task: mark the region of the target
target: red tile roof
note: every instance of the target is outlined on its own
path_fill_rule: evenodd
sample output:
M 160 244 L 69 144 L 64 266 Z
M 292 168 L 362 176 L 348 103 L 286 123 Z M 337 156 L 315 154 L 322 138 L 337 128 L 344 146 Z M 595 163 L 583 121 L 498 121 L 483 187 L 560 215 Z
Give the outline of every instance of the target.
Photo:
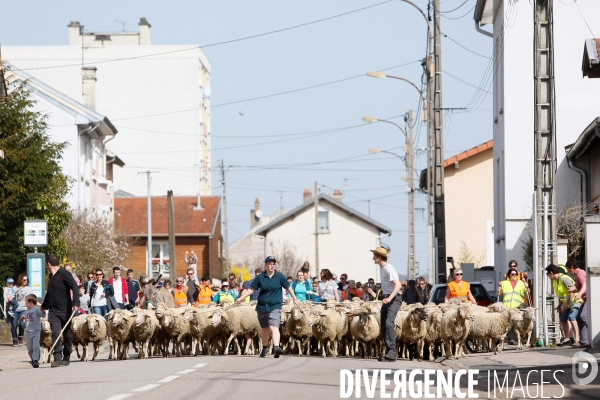
M 493 139 L 487 142 L 470 149 L 464 152 L 458 154 L 449 158 L 444 161 L 444 168 L 455 163 L 463 160 L 470 157 L 482 152 L 488 149 L 493 149 Z
M 196 210 L 197 197 L 174 197 L 174 208 L 175 230 L 176 236 L 209 236 L 213 233 L 214 225 L 220 211 L 220 196 L 202 196 L 201 201 L 202 209 Z M 114 219 L 115 231 L 118 235 L 141 237 L 147 237 L 147 197 L 125 197 L 123 198 L 115 198 L 115 206 Z M 168 210 L 166 197 L 152 197 L 152 236 L 168 236 Z

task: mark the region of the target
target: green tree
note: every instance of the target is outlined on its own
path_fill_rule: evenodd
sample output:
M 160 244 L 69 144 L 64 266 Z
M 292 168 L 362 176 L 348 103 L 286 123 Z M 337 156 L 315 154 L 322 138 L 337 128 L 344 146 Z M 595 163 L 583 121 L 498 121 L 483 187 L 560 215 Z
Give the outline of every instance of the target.
M 29 219 L 47 219 L 49 246 L 42 250 L 47 253 L 55 253 L 62 257 L 67 255 L 64 240 L 60 238 L 60 233 L 69 220 L 68 204 L 65 199 L 70 189 L 71 180 L 63 174 L 59 165 L 66 143 L 53 143 L 48 133 L 47 116 L 33 110 L 34 101 L 25 83 L 13 85 L 6 102 L 0 102 L 0 147 L 5 153 L 5 158 L 0 160 L 0 282 L 25 270 L 26 253 L 34 250 L 23 246 L 23 221 Z

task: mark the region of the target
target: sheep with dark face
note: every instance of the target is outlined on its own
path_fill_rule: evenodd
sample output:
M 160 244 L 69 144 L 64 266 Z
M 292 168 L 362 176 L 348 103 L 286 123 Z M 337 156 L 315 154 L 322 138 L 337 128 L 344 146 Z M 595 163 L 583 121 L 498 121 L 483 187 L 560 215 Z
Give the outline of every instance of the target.
M 426 310 L 421 307 L 415 307 L 409 312 L 408 316 L 404 319 L 402 329 L 402 341 L 405 346 L 405 351 L 408 351 L 406 346 L 409 345 L 416 344 L 416 353 L 419 360 L 423 358 L 424 341 L 427 334 L 427 322 L 428 316 Z M 413 359 L 413 353 L 409 351 L 411 360 Z

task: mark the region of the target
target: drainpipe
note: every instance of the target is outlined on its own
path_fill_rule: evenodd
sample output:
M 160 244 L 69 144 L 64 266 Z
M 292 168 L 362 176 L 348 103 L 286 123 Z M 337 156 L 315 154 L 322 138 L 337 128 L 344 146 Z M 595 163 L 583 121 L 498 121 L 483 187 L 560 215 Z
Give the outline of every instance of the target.
M 476 31 L 486 36 L 493 38 L 493 33 L 491 33 L 482 29 L 480 26 L 478 21 L 475 21 L 475 27 Z
M 573 170 L 580 174 L 581 198 L 582 205 L 586 204 L 587 198 L 587 176 L 586 171 L 582 169 L 575 166 L 569 157 L 567 155 L 566 160 L 567 158 L 568 167 Z
M 94 126 L 90 121 L 89 127 L 79 132 L 78 133 L 78 165 L 77 188 L 77 209 L 80 210 L 80 200 L 79 198 L 80 194 L 81 172 L 81 162 L 80 158 L 81 154 L 81 146 L 80 141 L 81 135 L 90 133 L 101 126 L 98 124 Z

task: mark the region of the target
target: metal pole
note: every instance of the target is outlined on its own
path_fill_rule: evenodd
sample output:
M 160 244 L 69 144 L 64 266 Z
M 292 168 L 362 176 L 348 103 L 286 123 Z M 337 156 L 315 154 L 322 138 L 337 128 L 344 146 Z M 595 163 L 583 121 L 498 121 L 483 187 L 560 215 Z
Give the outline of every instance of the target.
M 318 184 L 315 180 L 314 187 L 314 198 L 315 220 L 315 274 L 312 276 L 318 276 L 319 266 L 319 248 L 318 236 L 319 232 L 318 219 L 318 209 L 319 205 L 318 196 Z
M 173 191 L 169 190 L 167 193 L 168 213 L 168 232 L 169 254 L 169 263 L 170 279 L 174 279 L 177 275 L 176 258 L 176 241 L 175 236 L 174 217 L 174 206 Z
M 434 62 L 435 68 L 434 105 L 433 109 L 434 117 L 434 133 L 433 137 L 434 145 L 434 170 L 433 174 L 434 186 L 434 224 L 435 236 L 437 240 L 437 282 L 441 278 L 446 276 L 446 250 L 445 229 L 444 176 L 443 126 L 442 83 L 442 68 L 441 61 L 442 59 L 440 17 L 440 0 L 434 0 Z
M 409 205 L 408 210 L 409 214 L 408 223 L 408 275 L 409 279 L 415 279 L 415 244 L 414 209 L 414 165 L 413 142 L 413 125 L 414 121 L 413 116 L 413 111 L 409 109 L 408 116 L 408 139 L 406 145 L 408 183 L 408 193 Z
M 147 170 L 147 216 L 148 220 L 147 222 L 148 226 L 147 239 L 147 276 L 152 278 L 152 260 L 153 256 L 152 251 L 152 233 L 151 198 L 151 172 Z
M 538 223 L 538 211 L 536 207 L 537 205 L 536 192 L 534 191 L 532 199 L 533 199 L 533 242 L 532 246 L 533 254 L 533 264 L 534 280 L 533 280 L 535 316 L 536 322 L 535 327 L 535 338 L 541 338 L 540 333 L 543 333 L 543 328 L 541 331 L 539 327 L 543 324 L 539 317 L 539 313 L 540 307 L 544 307 L 545 300 L 540 297 L 541 292 L 540 287 L 538 284 L 540 279 L 539 276 L 544 276 L 539 274 L 539 259 L 538 254 L 539 250 L 538 231 L 537 227 Z M 545 315 L 543 311 L 543 316 Z
M 548 265 L 548 242 L 549 232 L 548 209 L 548 196 L 544 193 L 543 200 L 543 259 L 543 269 L 542 274 L 543 278 L 543 296 L 544 302 L 542 303 L 543 309 L 544 331 L 544 345 L 548 347 L 548 331 L 547 308 L 546 302 L 547 294 L 547 278 L 544 274 Z
M 222 181 L 221 179 L 223 198 L 223 224 L 224 228 L 223 241 L 223 253 L 226 260 L 228 256 L 228 228 L 227 209 L 226 186 L 224 166 L 223 160 L 221 160 L 221 171 Z

